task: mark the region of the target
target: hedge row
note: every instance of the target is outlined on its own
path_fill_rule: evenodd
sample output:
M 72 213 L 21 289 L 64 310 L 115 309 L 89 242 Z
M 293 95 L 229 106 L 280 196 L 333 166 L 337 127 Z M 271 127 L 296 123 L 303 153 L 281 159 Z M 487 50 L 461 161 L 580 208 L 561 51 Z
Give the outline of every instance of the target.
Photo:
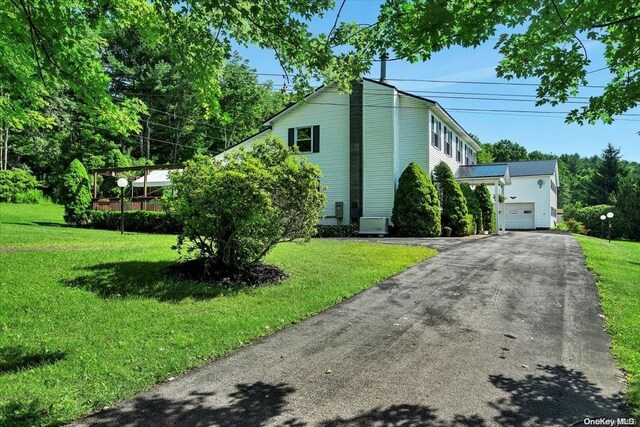
M 598 205 L 574 209 L 565 209 L 564 220 L 566 223 L 569 219 L 573 219 L 579 222 L 584 226 L 586 234 L 591 236 L 602 237 L 603 224 L 604 226 L 604 235 L 608 236 L 608 219 L 603 222 L 600 218 L 602 214 L 605 215 L 609 212 L 613 213 L 614 217 L 611 221 L 612 225 L 611 234 L 611 239 L 617 239 L 625 237 L 630 238 L 628 235 L 630 227 L 629 219 L 615 206 L 609 205 Z
M 125 227 L 125 231 L 132 232 L 158 233 L 165 234 L 177 234 L 181 231 L 181 226 L 175 218 L 164 212 L 138 210 L 136 211 L 125 211 L 124 215 Z M 87 212 L 87 221 L 81 225 L 84 227 L 97 229 L 118 230 L 120 225 L 120 211 L 103 211 L 91 210 Z M 358 235 L 358 224 L 344 224 L 342 225 L 317 225 L 317 237 L 353 237 Z
M 358 235 L 359 228 L 357 224 L 328 225 L 319 224 L 317 227 L 317 233 L 316 237 L 354 237 Z
M 164 212 L 138 210 L 134 211 L 124 211 L 124 225 L 125 231 L 132 232 L 159 233 L 166 234 L 178 234 L 182 227 L 175 218 Z M 89 228 L 113 230 L 118 230 L 120 226 L 120 211 L 103 211 L 91 210 L 87 212 L 87 219 L 82 225 Z

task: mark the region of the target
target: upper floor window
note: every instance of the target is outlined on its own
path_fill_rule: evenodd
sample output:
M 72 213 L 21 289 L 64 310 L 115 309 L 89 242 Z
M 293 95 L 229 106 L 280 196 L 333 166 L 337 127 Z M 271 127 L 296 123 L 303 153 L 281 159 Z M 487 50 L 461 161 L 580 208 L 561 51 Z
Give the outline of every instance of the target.
M 444 142 L 445 154 L 446 154 L 451 157 L 452 155 L 452 143 L 453 135 L 451 130 L 447 129 L 447 127 L 444 127 Z
M 435 147 L 439 149 L 440 149 L 441 122 L 440 124 L 440 122 L 436 120 L 434 116 L 431 116 L 431 125 L 432 131 L 431 144 Z
M 470 147 L 465 144 L 465 164 L 468 165 L 472 165 L 476 164 L 476 154 L 471 147 Z
M 296 135 L 295 144 L 300 152 L 311 152 L 312 140 L 311 127 L 303 127 L 299 128 L 296 128 Z
M 551 189 L 553 193 L 557 193 L 557 188 L 555 183 L 552 180 L 550 181 L 551 185 Z
M 306 127 L 290 128 L 288 130 L 288 143 L 289 147 L 297 146 L 300 153 L 315 153 L 319 152 L 320 136 L 320 131 L 319 126 L 304 126 Z
M 462 163 L 462 152 L 463 142 L 460 138 L 456 136 L 456 160 L 458 163 Z

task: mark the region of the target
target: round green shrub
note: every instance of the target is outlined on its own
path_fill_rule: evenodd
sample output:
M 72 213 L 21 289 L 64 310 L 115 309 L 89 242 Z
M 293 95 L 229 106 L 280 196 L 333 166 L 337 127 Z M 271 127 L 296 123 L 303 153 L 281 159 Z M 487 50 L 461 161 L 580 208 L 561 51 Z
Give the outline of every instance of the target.
M 238 150 L 227 155 L 224 162 L 215 161 L 209 157 L 200 155 L 187 162 L 182 173 L 172 173 L 171 178 L 176 195 L 174 199 L 167 195 L 166 208 L 184 226 L 176 247 L 179 251 L 192 252 L 207 265 L 224 268 L 230 271 L 238 271 L 260 261 L 278 243 L 286 241 L 306 241 L 317 232 L 316 227 L 326 200 L 320 185 L 321 170 L 304 156 L 299 156 L 287 148 L 281 140 L 273 136 L 268 136 L 264 141 L 254 144 L 251 151 Z
M 0 171 L 0 202 L 13 203 L 39 203 L 45 200 L 40 189 L 40 185 L 36 178 L 28 171 L 21 169 L 12 169 Z
M 470 230 L 468 222 L 470 217 L 466 216 L 469 214 L 465 198 L 449 166 L 445 162 L 441 162 L 434 168 L 435 181 L 439 188 L 442 207 L 442 226 L 449 226 L 452 230 L 452 235 L 457 236 L 461 236 L 468 235 Z M 472 216 L 471 221 L 473 222 Z
M 81 225 L 87 221 L 87 214 L 92 200 L 89 177 L 85 168 L 79 160 L 75 159 L 70 164 L 63 178 L 60 192 L 61 200 L 65 206 L 64 218 L 67 223 Z
M 432 237 L 439 236 L 441 231 L 440 205 L 436 189 L 425 171 L 417 163 L 410 163 L 399 178 L 398 188 L 395 194 L 392 216 L 395 232 L 399 236 L 410 237 Z

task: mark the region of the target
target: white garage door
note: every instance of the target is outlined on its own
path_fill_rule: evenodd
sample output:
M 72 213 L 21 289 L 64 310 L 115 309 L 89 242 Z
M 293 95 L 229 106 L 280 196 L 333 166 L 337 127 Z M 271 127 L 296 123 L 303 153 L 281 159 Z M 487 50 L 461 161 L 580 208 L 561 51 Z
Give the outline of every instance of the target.
M 506 229 L 535 229 L 534 203 L 506 203 Z

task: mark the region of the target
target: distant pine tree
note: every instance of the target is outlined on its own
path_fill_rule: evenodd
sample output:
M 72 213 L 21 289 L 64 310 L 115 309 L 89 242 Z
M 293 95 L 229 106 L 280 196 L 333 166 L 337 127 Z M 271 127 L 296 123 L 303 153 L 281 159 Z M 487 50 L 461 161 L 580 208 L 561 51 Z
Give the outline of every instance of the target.
M 626 171 L 621 162 L 620 149 L 614 147 L 610 142 L 603 151 L 595 171 L 588 187 L 588 201 L 590 205 L 611 204 L 615 203 L 615 196 L 618 191 L 620 180 L 626 175 Z

